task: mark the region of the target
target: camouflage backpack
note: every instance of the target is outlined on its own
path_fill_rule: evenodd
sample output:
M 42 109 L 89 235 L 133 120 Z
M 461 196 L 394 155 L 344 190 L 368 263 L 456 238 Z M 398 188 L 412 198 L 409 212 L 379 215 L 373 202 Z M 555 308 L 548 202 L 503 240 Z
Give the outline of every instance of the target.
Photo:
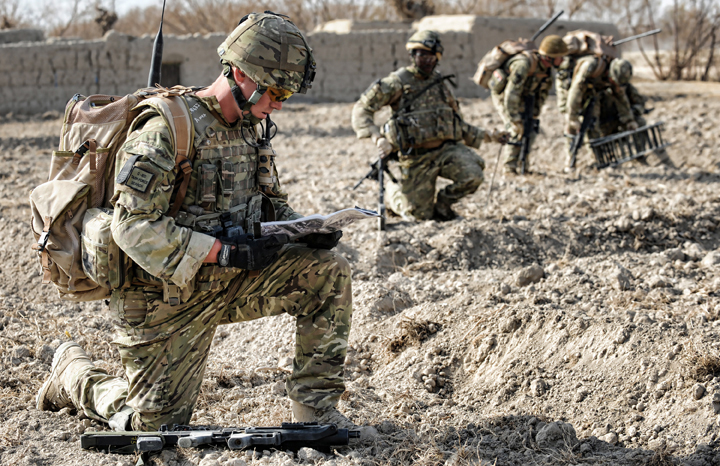
M 110 227 L 113 213 L 110 201 L 114 192 L 116 155 L 126 139 L 133 120 L 144 110 L 151 108 L 158 112 L 166 121 L 173 137 L 172 145 L 176 148 L 176 167 L 180 168 L 178 177 L 179 189 L 172 212 L 176 212 L 184 197 L 192 169 L 189 159 L 192 146 L 193 125 L 185 99 L 180 96 L 191 91 L 186 88 L 175 87 L 171 89 L 146 89 L 125 96 L 93 95 L 86 97 L 76 94 L 67 104 L 60 136 L 59 150 L 53 151 L 48 181 L 36 187 L 30 194 L 32 232 L 37 242 L 33 247 L 37 252 L 43 271 L 43 283 L 53 283 L 63 299 L 74 301 L 90 301 L 108 298 L 112 290 L 125 285 L 124 275 L 129 262 L 113 240 Z M 146 172 L 132 170 L 116 174 L 127 183 L 147 184 Z
M 508 59 L 521 53 L 525 54 L 531 61 L 530 75 L 534 73 L 537 66 L 537 61 L 535 57 L 531 52 L 537 50 L 535 43 L 527 39 L 520 39 L 516 41 L 508 40 L 495 47 L 484 56 L 480 61 L 476 72 L 472 79 L 473 82 L 487 89 L 490 89 L 490 80 L 494 71 L 503 66 Z
M 585 30 L 576 30 L 567 33 L 563 38 L 568 47 L 568 54 L 579 56 L 587 55 L 606 56 L 610 58 L 617 58 L 617 51 L 616 47 L 612 45 L 613 41 L 613 36 L 604 36 L 597 33 Z

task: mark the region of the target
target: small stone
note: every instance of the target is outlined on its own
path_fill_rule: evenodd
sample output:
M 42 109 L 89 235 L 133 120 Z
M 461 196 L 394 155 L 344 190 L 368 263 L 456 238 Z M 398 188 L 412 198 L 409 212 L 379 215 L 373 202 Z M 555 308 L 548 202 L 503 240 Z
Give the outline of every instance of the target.
M 55 439 L 59 440 L 60 441 L 64 441 L 68 440 L 71 436 L 72 435 L 70 432 L 64 431 L 60 431 L 62 432 L 56 432 L 55 435 Z
M 652 450 L 659 451 L 664 449 L 666 444 L 665 439 L 659 438 L 658 439 L 650 440 L 648 443 L 648 447 Z
M 704 267 L 709 268 L 716 266 L 720 263 L 720 252 L 716 251 L 709 251 L 702 260 L 700 264 Z
M 618 435 L 614 432 L 610 432 L 601 437 L 599 437 L 599 440 L 603 441 L 612 445 L 616 445 L 618 442 Z
M 543 379 L 539 378 L 532 381 L 530 385 L 531 394 L 536 397 L 540 397 L 546 392 L 548 388 L 548 384 Z
M 20 359 L 24 358 L 29 357 L 31 353 L 29 349 L 25 346 L 17 346 L 12 349 L 12 357 Z
M 326 455 L 323 454 L 311 448 L 305 447 L 299 450 L 297 454 L 298 459 L 311 463 L 315 463 L 322 460 L 326 460 Z
M 501 322 L 500 327 L 501 332 L 506 333 L 512 333 L 520 327 L 522 323 L 518 318 L 514 317 L 509 317 Z
M 658 275 L 654 275 L 649 278 L 646 282 L 649 288 L 663 288 L 668 287 L 670 286 L 668 282 L 662 277 Z
M 561 448 L 565 449 L 569 448 L 573 448 L 579 443 L 576 435 L 575 430 L 571 424 L 558 421 L 546 425 L 540 429 L 536 436 L 536 441 L 540 448 Z
M 615 269 L 611 273 L 609 277 L 610 282 L 615 289 L 619 291 L 626 291 L 632 289 L 631 281 L 633 277 L 629 270 L 621 266 L 616 264 Z
M 544 270 L 538 265 L 533 265 L 523 269 L 519 272 L 516 277 L 516 284 L 521 287 L 526 286 L 530 284 L 539 282 L 544 276 Z
M 243 460 L 239 458 L 232 458 L 223 464 L 223 466 L 247 466 L 247 463 Z
M 688 258 L 694 261 L 698 261 L 705 256 L 705 252 L 699 244 L 695 243 L 692 243 L 686 247 L 685 246 L 684 252 Z
M 220 463 L 214 458 L 204 458 L 199 462 L 198 466 L 220 466 Z
M 499 289 L 500 294 L 503 295 L 507 295 L 511 293 L 511 288 L 508 284 L 504 283 L 501 283 Z
M 705 394 L 706 390 L 705 386 L 699 383 L 698 383 L 693 386 L 692 391 L 693 398 L 696 400 L 700 400 Z
M 630 426 L 627 430 L 627 436 L 631 438 L 632 438 L 638 435 L 639 433 L 638 429 L 634 426 Z
M 645 403 L 641 401 L 637 404 L 636 409 L 641 412 L 646 408 L 646 407 Z

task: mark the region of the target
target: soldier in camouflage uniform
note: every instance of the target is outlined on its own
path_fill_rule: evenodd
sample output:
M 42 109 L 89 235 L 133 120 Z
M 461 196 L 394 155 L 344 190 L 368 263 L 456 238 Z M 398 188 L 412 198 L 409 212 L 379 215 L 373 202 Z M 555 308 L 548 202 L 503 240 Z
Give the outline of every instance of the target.
M 389 209 L 403 218 L 421 220 L 434 219 L 445 221 L 457 217 L 450 206 L 463 197 L 475 192 L 483 181 L 484 160 L 469 147 L 479 148 L 482 142 L 507 142 L 506 132 L 487 132 L 483 129 L 469 124 L 462 119 L 458 103 L 439 71 L 435 69 L 443 51 L 438 34 L 433 31 L 419 31 L 411 36 L 406 45 L 413 63 L 372 84 L 363 94 L 353 108 L 352 124 L 358 138 L 371 138 L 383 158 L 397 150 L 402 174 L 400 184 L 388 183 L 386 202 Z M 379 129 L 374 122 L 374 114 L 387 104 L 392 108 L 393 116 Z M 438 176 L 452 180 L 454 182 L 436 194 L 435 184 Z
M 633 71 L 631 63 L 624 59 L 614 59 L 610 64 L 609 77 L 614 86 L 619 87 L 626 97 L 631 109 L 634 123 L 639 127 L 647 126 L 644 116 L 647 112 L 644 106 L 648 99 L 640 93 L 636 87 L 630 82 L 632 77 Z M 625 125 L 621 125 L 618 116 L 618 106 L 624 104 L 616 98 L 612 89 L 606 89 L 600 96 L 600 121 L 599 125 L 601 136 L 607 136 L 628 130 L 630 129 Z M 669 166 L 675 166 L 664 148 L 654 152 L 660 161 Z M 644 156 L 637 159 L 641 163 L 647 163 Z
M 572 139 L 578 132 L 582 123 L 582 113 L 590 101 L 595 97 L 595 104 L 592 111 L 596 123 L 586 132 L 586 140 L 594 139 L 602 136 L 599 124 L 600 120 L 600 100 L 603 94 L 607 92 L 616 100 L 617 116 L 618 122 L 628 130 L 637 129 L 638 126 L 634 119 L 628 98 L 621 88 L 612 82 L 610 75 L 610 66 L 612 59 L 605 55 L 585 55 L 581 56 L 567 55 L 560 66 L 556 78 L 556 87 L 558 106 L 561 113 L 565 115 L 566 121 L 564 129 L 567 152 L 565 167 L 566 172 L 571 170 L 570 164 L 572 156 L 570 150 Z
M 568 50 L 566 45 L 559 36 L 549 35 L 544 38 L 540 45 L 538 51 L 528 51 L 514 55 L 505 62 L 499 69 L 494 71 L 490 81 L 491 96 L 494 105 L 510 133 L 510 142 L 504 149 L 505 157 L 504 164 L 506 173 L 515 173 L 521 149 L 520 145 L 524 132 L 524 126 L 523 117 L 527 100 L 533 97 L 533 119 L 537 120 L 551 88 L 553 67 L 559 66 Z M 531 147 L 538 132 L 533 130 L 529 136 Z M 526 154 L 525 167 L 529 166 L 529 154 Z
M 116 343 L 125 369 L 125 377 L 112 376 L 94 365 L 76 342 L 63 343 L 56 352 L 50 377 L 38 393 L 37 406 L 43 410 L 74 406 L 90 418 L 107 422 L 116 430 L 156 430 L 163 424 L 189 424 L 198 397 L 212 340 L 218 326 L 286 313 L 296 317 L 296 345 L 292 373 L 285 382 L 295 421 L 333 422 L 342 426 L 355 426 L 335 408 L 344 389 L 343 371 L 352 312 L 351 273 L 348 262 L 332 250 L 341 234 L 318 234 L 302 238 L 303 244 L 282 245 L 288 237 L 270 236 L 257 238 L 247 234 L 258 221 L 295 219 L 302 217 L 289 206 L 275 170 L 262 172 L 256 144 L 258 123 L 266 119 L 293 93 L 307 90 L 314 76 L 315 63 L 306 40 L 293 23 L 276 14 L 250 14 L 244 18 L 218 49 L 224 71 L 210 87 L 184 95 L 194 122 L 194 152 L 190 185 L 179 212 L 174 218 L 169 211 L 176 195 L 173 188 L 179 176 L 170 131 L 162 117 L 152 109 L 141 114 L 133 123 L 130 135 L 118 155 L 112 228 L 114 240 L 131 260 L 129 286 L 113 291 L 110 306 L 121 322 Z

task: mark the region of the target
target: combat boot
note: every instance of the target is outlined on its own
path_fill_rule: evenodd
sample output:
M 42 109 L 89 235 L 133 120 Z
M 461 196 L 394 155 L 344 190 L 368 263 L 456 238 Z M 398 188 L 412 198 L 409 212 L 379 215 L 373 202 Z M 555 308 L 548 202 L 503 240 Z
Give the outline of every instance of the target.
M 454 212 L 450 205 L 441 202 L 437 202 L 434 207 L 433 219 L 439 221 L 448 221 L 456 219 L 458 216 L 456 212 Z
M 90 367 L 94 367 L 91 360 L 84 351 L 77 343 L 71 341 L 62 344 L 57 349 L 53 358 L 50 375 L 38 392 L 36 399 L 36 406 L 38 410 L 44 411 L 48 410 L 55 411 L 65 407 L 72 407 L 73 405 L 70 395 L 71 383 L 71 377 L 80 370 Z
M 359 426 L 353 423 L 335 407 L 324 410 L 317 409 L 292 400 L 292 416 L 293 422 L 317 422 L 320 424 L 335 424 L 338 428 L 359 431 L 360 433 L 360 441 L 364 442 L 374 440 L 377 436 L 377 431 L 374 427 L 368 426 Z

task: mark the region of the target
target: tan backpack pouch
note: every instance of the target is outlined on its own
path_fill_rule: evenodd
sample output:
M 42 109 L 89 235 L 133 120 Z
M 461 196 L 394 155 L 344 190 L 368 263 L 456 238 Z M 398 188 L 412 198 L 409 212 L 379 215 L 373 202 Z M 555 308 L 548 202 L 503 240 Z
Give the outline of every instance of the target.
M 82 301 L 102 299 L 108 295 L 107 290 L 97 291 L 98 285 L 89 279 L 85 274 L 82 266 L 80 233 L 83 226 L 83 218 L 87 208 L 90 189 L 85 183 L 69 180 L 55 180 L 44 183 L 33 190 L 30 196 L 33 234 L 38 242 L 32 248 L 38 251 L 40 261 L 43 268 L 43 282 L 48 283 L 52 280 L 63 298 L 76 301 Z

